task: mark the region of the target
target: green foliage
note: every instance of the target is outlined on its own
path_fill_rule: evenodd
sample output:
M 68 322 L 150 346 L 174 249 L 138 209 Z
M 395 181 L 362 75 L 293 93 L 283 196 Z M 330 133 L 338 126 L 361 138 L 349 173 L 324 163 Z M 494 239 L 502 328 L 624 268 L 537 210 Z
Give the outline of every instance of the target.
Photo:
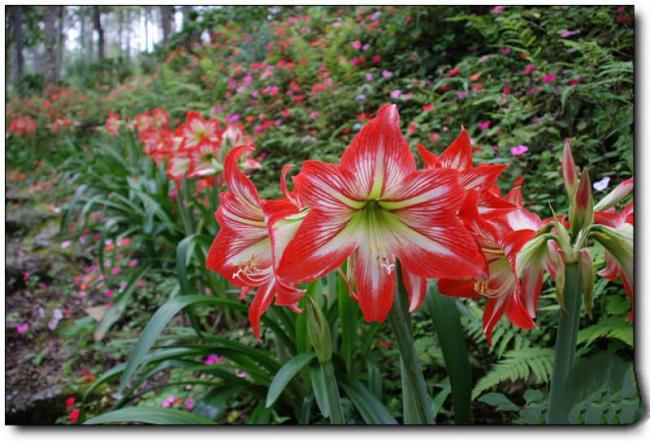
M 554 351 L 549 348 L 531 348 L 533 347 L 521 350 L 512 350 L 506 353 L 501 361 L 492 367 L 490 371 L 477 382 L 472 392 L 472 397 L 477 398 L 483 392 L 506 381 L 514 382 L 518 380 L 535 383 L 546 383 L 549 381 L 552 369 Z

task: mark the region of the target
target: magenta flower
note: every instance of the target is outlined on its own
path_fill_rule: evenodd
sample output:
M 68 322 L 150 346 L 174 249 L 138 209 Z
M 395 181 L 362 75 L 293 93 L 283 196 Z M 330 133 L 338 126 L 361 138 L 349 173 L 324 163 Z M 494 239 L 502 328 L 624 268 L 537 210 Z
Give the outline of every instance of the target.
M 533 72 L 535 71 L 536 67 L 534 64 L 528 64 L 523 70 L 523 75 L 529 75 Z
M 509 47 L 503 47 L 501 51 L 504 56 L 508 56 L 511 52 L 513 50 Z
M 374 64 L 379 64 L 381 61 L 381 56 L 379 55 L 373 55 L 371 59 Z
M 456 93 L 456 96 L 458 100 L 462 100 L 466 98 L 468 95 L 468 93 L 464 91 L 460 91 Z
M 351 43 L 351 44 L 354 49 L 359 50 L 362 48 L 362 43 L 358 40 L 356 40 Z
M 219 356 L 215 354 L 210 354 L 205 358 L 204 363 L 207 366 L 215 364 L 219 365 L 224 363 L 225 361 L 225 357 L 223 356 Z
M 116 276 L 122 273 L 122 269 L 121 268 L 116 266 L 117 267 L 112 268 L 111 273 Z
M 28 323 L 25 323 L 21 324 L 16 327 L 16 331 L 18 334 L 22 334 L 26 333 L 29 329 L 29 325 Z
M 113 291 L 112 289 L 108 289 L 104 291 L 103 294 L 105 298 L 108 298 L 112 297 L 113 293 Z
M 176 397 L 172 395 L 170 395 L 162 402 L 160 406 L 163 408 L 168 408 L 172 406 L 176 400 Z
M 556 76 L 557 75 L 553 73 L 549 73 L 543 77 L 543 83 L 546 84 L 550 83 L 555 80 Z
M 240 117 L 240 115 L 238 114 L 233 114 L 227 118 L 228 123 L 233 124 L 234 124 L 239 121 Z
M 491 121 L 487 120 L 478 124 L 478 126 L 481 130 L 485 130 L 489 128 L 491 124 Z
M 61 243 L 61 248 L 65 249 L 69 248 L 69 247 L 71 244 L 71 242 L 67 240 Z
M 382 72 L 382 77 L 385 78 L 391 78 L 393 75 L 392 71 L 384 70 Z
M 506 6 L 494 6 L 491 10 L 490 12 L 494 14 L 499 14 L 503 12 L 506 8 Z
M 400 97 L 401 93 L 402 92 L 398 89 L 397 89 L 390 91 L 390 97 L 393 99 L 397 99 Z
M 519 145 L 514 147 L 510 148 L 510 153 L 514 156 L 519 156 L 525 153 L 529 150 L 528 146 L 524 145 Z
M 567 29 L 560 31 L 558 34 L 563 38 L 569 38 L 579 33 L 581 31 L 575 30 L 568 30 Z
M 530 95 L 531 95 L 535 94 L 541 90 L 541 87 L 539 86 L 535 86 L 527 90 L 527 94 Z
M 137 267 L 138 263 L 139 262 L 135 259 L 131 260 L 128 264 L 128 266 L 132 268 Z
M 184 408 L 187 410 L 191 410 L 193 409 L 195 404 L 194 401 L 193 396 L 192 398 L 191 396 L 186 398 L 184 404 Z

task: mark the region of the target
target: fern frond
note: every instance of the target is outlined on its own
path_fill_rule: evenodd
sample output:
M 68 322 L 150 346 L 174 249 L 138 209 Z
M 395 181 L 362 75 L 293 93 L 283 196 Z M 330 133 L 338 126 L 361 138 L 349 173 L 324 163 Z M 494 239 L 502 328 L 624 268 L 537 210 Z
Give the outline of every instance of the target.
M 587 347 L 600 338 L 606 338 L 617 339 L 632 347 L 633 345 L 633 325 L 625 320 L 623 317 L 618 316 L 616 317 L 609 317 L 583 329 L 578 333 L 577 343 L 584 343 Z
M 474 388 L 472 395 L 474 400 L 483 392 L 505 381 L 527 380 L 533 374 L 537 383 L 546 383 L 549 381 L 552 369 L 554 352 L 552 348 L 526 348 L 512 350 L 506 353 L 502 359 L 483 377 L 478 382 Z

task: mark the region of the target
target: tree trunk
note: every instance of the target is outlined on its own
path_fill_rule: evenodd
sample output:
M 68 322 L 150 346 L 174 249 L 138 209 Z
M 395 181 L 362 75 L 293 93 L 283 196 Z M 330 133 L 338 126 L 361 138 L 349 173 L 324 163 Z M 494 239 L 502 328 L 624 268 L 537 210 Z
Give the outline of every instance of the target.
M 162 29 L 163 33 L 163 42 L 167 43 L 173 31 L 173 24 L 174 6 L 160 6 L 161 24 Z
M 98 56 L 98 60 L 103 60 L 105 56 L 104 47 L 104 31 L 101 24 L 101 14 L 99 6 L 93 6 L 93 15 L 95 31 L 97 32 L 98 36 L 98 51 L 97 49 Z
M 22 78 L 24 70 L 23 44 L 22 23 L 22 6 L 11 6 L 11 17 L 14 35 L 14 62 L 12 71 L 13 73 L 13 85 L 16 86 Z
M 128 60 L 130 59 L 131 43 L 131 11 L 130 7 L 127 7 L 126 11 L 126 59 Z
M 124 12 L 122 8 L 118 8 L 117 12 L 118 14 L 118 53 L 120 57 L 123 55 L 123 39 L 124 31 L 123 33 L 124 27 Z
M 144 15 L 145 35 L 145 52 L 148 52 L 149 42 L 149 8 L 146 6 L 144 6 Z
M 56 61 L 57 55 L 55 46 L 56 42 L 56 26 L 57 6 L 46 6 L 44 14 L 44 43 L 45 47 L 44 68 L 44 81 L 46 86 L 50 86 L 56 83 Z
M 186 5 L 187 6 L 182 6 L 182 10 L 183 26 L 186 27 L 190 20 L 190 15 L 192 11 L 192 6 Z
M 59 6 L 58 24 L 57 59 L 57 68 L 56 70 L 57 74 L 57 78 L 61 78 L 62 74 L 63 62 L 63 57 L 65 44 L 64 33 L 64 21 L 65 13 L 64 6 Z

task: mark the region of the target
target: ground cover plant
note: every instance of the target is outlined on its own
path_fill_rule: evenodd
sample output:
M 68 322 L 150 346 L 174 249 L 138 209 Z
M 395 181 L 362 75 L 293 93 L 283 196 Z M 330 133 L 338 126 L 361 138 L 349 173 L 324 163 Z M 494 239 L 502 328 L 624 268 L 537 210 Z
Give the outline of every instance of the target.
M 7 324 L 9 420 L 14 423 L 103 424 L 632 424 L 643 412 L 634 373 L 633 10 L 627 7 L 507 7 L 449 6 L 267 7 L 183 7 L 63 7 L 58 23 L 84 27 L 94 17 L 96 40 L 85 30 L 74 48 L 60 41 L 59 76 L 45 65 L 44 75 L 19 69 L 18 55 L 9 64 L 16 73 L 6 105 L 7 225 Z M 7 24 L 13 50 L 52 51 L 53 7 L 12 7 Z M 123 36 L 125 19 L 150 19 L 157 13 L 163 37 L 153 49 L 148 35 L 138 55 Z M 104 31 L 122 23 L 113 45 L 104 41 Z M 34 27 L 38 32 L 24 42 L 21 33 Z M 97 50 L 96 61 L 75 58 Z

